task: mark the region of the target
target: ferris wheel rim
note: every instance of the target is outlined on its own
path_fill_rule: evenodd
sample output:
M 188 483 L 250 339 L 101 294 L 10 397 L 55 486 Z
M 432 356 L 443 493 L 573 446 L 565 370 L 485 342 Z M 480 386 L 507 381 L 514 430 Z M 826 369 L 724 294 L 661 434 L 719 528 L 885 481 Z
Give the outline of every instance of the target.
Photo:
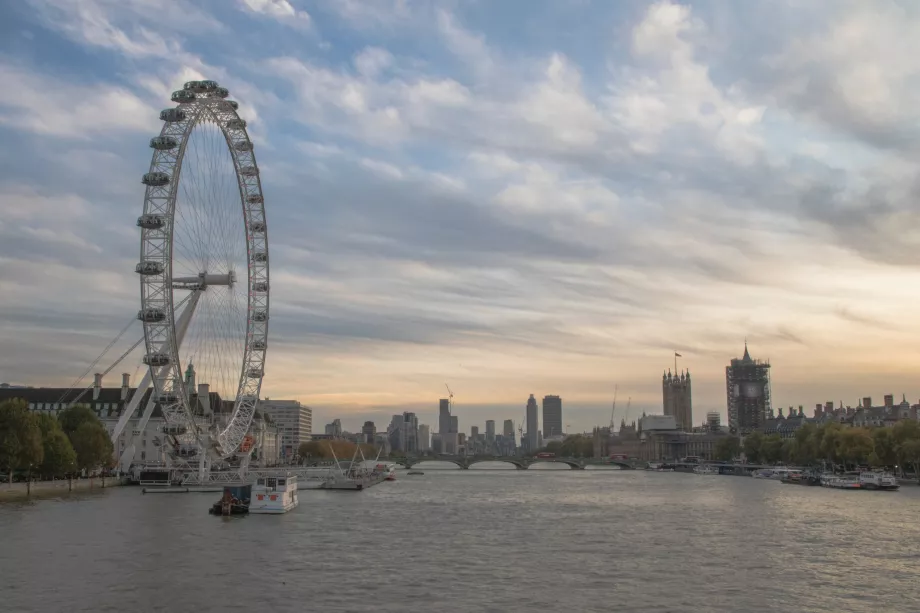
M 218 282 L 224 275 L 209 275 L 207 270 L 200 272 L 200 280 L 175 277 L 173 273 L 177 199 L 188 142 L 197 127 L 205 122 L 213 122 L 221 131 L 232 160 L 243 220 L 247 275 L 246 325 L 241 368 L 230 418 L 225 428 L 214 432 L 215 437 L 206 444 L 212 454 L 222 459 L 236 453 L 249 430 L 259 399 L 266 358 L 269 302 L 269 262 L 268 237 L 260 175 L 251 139 L 233 101 L 225 99 L 229 92 L 212 81 L 191 81 L 171 96 L 178 106 L 161 111 L 160 117 L 164 123 L 159 135 L 151 139 L 152 157 L 149 171 L 141 180 L 146 186 L 143 213 L 137 222 L 141 230 L 141 253 L 136 272 L 140 273 L 141 307 L 137 317 L 143 322 L 146 351 L 144 360 L 148 367 L 155 394 L 166 422 L 179 435 L 182 428 L 203 447 L 209 435 L 200 428 L 183 381 L 180 340 L 189 324 L 188 317 L 181 323 L 175 309 L 173 292 L 179 282 L 196 297 L 190 305 L 192 313 L 208 282 Z M 233 271 L 227 271 L 226 283 L 233 284 Z

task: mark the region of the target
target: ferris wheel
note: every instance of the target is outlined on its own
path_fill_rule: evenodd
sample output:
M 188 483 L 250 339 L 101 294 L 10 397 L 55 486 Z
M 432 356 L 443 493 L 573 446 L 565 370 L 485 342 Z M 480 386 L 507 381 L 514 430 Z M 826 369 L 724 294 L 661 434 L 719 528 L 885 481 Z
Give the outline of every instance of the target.
M 140 260 L 135 269 L 140 278 L 141 306 L 137 317 L 143 324 L 149 380 L 176 450 L 195 446 L 212 459 L 226 458 L 239 451 L 251 424 L 258 400 L 264 371 L 269 313 L 269 253 L 263 194 L 252 144 L 243 119 L 238 116 L 238 102 L 226 99 L 230 92 L 213 81 L 190 81 L 170 97 L 178 105 L 161 111 L 162 131 L 149 141 L 153 159 L 141 182 L 146 186 L 143 212 L 136 222 L 141 231 Z M 226 405 L 212 406 L 212 392 L 216 392 Z

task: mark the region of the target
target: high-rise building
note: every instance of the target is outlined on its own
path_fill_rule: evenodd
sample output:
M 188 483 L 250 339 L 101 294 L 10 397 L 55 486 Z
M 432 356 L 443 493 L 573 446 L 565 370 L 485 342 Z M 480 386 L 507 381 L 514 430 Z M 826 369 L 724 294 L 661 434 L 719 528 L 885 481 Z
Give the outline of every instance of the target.
M 446 434 L 450 432 L 450 399 L 439 399 L 439 413 L 438 430 L 439 434 Z
M 295 456 L 301 443 L 308 441 L 312 432 L 312 409 L 296 400 L 272 400 L 266 399 L 259 403 L 259 409 L 269 416 L 278 427 L 281 439 L 280 444 L 282 457 L 289 459 Z
M 439 453 L 452 454 L 457 453 L 457 425 L 457 418 L 451 415 L 451 403 L 450 399 L 440 399 L 439 404 L 439 433 L 440 449 Z
M 478 426 L 471 426 L 471 438 L 477 438 L 479 435 L 479 430 Z
M 548 438 L 559 436 L 564 434 L 562 423 L 562 402 L 560 397 L 555 395 L 548 395 L 543 397 L 543 426 L 542 433 Z
M 373 444 L 375 439 L 376 433 L 376 429 L 375 425 L 373 421 L 365 421 L 362 427 L 362 441 L 369 444 Z
M 510 419 L 505 419 L 503 425 L 503 437 L 509 437 L 514 438 L 514 422 Z
M 746 343 L 742 359 L 732 359 L 726 370 L 727 404 L 730 431 L 734 433 L 744 434 L 761 429 L 768 412 L 772 411 L 770 387 L 770 363 L 765 361 L 751 359 Z
M 487 444 L 492 445 L 495 440 L 495 420 L 486 420 L 486 431 L 485 435 Z
M 429 425 L 421 424 L 418 427 L 418 452 L 427 452 L 431 450 L 431 442 Z
M 336 418 L 333 422 L 325 426 L 325 434 L 332 437 L 337 438 L 341 438 L 343 431 L 340 419 Z
M 418 449 L 418 418 L 414 412 L 403 412 L 403 426 L 405 445 L 404 451 L 408 453 L 417 453 Z
M 532 393 L 527 401 L 526 410 L 526 429 L 527 451 L 533 452 L 539 449 L 539 419 L 537 402 Z
M 677 429 L 683 431 L 691 431 L 693 426 L 691 382 L 689 370 L 672 375 L 670 370 L 663 374 L 662 382 L 663 402 L 663 409 L 664 415 L 669 415 L 674 417 L 677 425 Z
M 720 414 L 715 411 L 708 411 L 706 418 L 706 425 L 709 431 L 714 432 L 719 431 L 721 426 L 720 419 Z

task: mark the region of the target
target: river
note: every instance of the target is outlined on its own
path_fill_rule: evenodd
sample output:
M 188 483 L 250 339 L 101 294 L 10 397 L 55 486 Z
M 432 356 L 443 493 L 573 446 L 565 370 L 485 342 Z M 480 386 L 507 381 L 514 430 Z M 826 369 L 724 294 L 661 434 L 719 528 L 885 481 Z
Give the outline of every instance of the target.
M 218 494 L 142 495 L 139 488 L 117 488 L 55 500 L 0 504 L 0 572 L 4 612 L 286 611 L 471 612 L 479 611 L 782 612 L 796 611 L 869 613 L 920 611 L 920 487 L 906 486 L 896 493 L 844 491 L 794 486 L 748 478 L 598 469 L 577 471 L 546 466 L 526 470 L 438 470 L 423 464 L 424 476 L 405 475 L 361 493 L 300 491 L 300 506 L 286 516 L 210 517 L 205 510 Z

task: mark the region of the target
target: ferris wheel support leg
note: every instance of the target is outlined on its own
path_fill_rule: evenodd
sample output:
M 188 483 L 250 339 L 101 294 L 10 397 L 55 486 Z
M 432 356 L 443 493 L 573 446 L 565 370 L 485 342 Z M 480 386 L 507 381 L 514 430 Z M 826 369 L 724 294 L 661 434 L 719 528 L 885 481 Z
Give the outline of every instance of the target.
M 181 346 L 200 297 L 200 291 L 196 291 L 190 298 L 177 323 L 177 344 Z M 142 435 L 148 423 L 156 404 L 155 388 L 149 398 L 142 415 L 135 430 Z M 125 449 L 119 461 L 119 466 L 126 472 L 134 457 L 136 450 L 136 437 L 133 433 L 126 445 Z M 132 415 L 143 396 L 143 392 L 140 386 L 132 399 L 132 404 L 136 403 L 131 411 Z M 149 386 L 151 381 L 149 368 L 142 381 L 143 391 Z M 162 380 L 169 371 L 169 366 L 161 368 L 157 374 L 157 380 Z M 126 424 L 131 415 L 124 419 Z M 113 434 L 113 443 L 117 436 Z M 124 428 L 120 419 L 119 424 Z
M 136 412 L 144 395 L 144 393 L 151 383 L 150 373 L 149 369 L 145 373 L 131 400 L 122 413 L 112 433 L 111 438 L 113 445 L 116 445 L 129 420 Z

